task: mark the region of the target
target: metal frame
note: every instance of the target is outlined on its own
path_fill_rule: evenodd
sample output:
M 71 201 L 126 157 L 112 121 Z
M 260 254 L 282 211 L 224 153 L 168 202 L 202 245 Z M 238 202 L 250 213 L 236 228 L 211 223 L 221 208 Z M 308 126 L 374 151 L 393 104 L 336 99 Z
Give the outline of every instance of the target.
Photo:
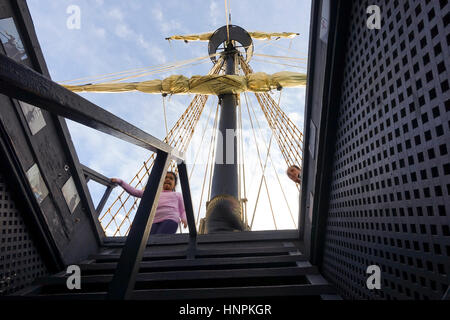
M 172 159 L 177 160 L 188 222 L 190 236 L 188 258 L 195 258 L 196 240 L 197 236 L 186 167 L 181 154 L 170 146 L 118 117 L 70 91 L 62 87 L 29 68 L 18 63 L 0 53 L 0 93 L 32 104 L 56 115 L 67 118 L 97 130 L 157 153 L 156 159 L 145 190 L 120 258 L 117 269 L 110 286 L 108 299 L 125 299 L 130 298 L 143 253 L 145 249 L 162 187 L 163 179 Z M 107 179 L 94 171 L 85 167 L 89 177 L 105 183 Z

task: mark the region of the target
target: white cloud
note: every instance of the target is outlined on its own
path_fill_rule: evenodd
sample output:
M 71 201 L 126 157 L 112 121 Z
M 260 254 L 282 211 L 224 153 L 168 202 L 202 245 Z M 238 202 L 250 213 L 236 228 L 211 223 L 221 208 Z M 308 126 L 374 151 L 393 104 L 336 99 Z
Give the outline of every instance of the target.
M 212 27 L 218 27 L 220 22 L 219 13 L 222 13 L 222 9 L 221 11 L 219 7 L 217 1 L 213 1 L 210 3 L 209 10 L 209 22 Z
M 118 8 L 114 8 L 108 12 L 109 17 L 113 18 L 114 19 L 119 21 L 123 21 L 123 19 L 124 19 L 122 10 L 121 10 Z
M 152 10 L 152 14 L 155 19 L 160 22 L 164 20 L 163 14 L 160 8 L 156 7 L 155 6 Z
M 115 33 L 115 34 L 121 38 L 126 38 L 130 37 L 134 35 L 134 32 L 125 24 L 121 23 L 117 25 L 116 24 Z
M 106 34 L 106 32 L 104 28 L 98 28 L 94 27 L 93 29 L 93 33 L 98 37 L 100 38 L 104 38 Z

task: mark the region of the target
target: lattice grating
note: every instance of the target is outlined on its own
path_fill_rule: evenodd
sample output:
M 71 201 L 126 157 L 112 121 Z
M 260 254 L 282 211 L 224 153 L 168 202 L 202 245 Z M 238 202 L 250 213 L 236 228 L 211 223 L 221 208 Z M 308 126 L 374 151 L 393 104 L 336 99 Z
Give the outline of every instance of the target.
M 332 179 L 332 185 L 324 251 L 323 274 L 334 283 L 344 297 L 352 299 L 440 299 L 450 285 L 450 135 L 449 46 L 450 42 L 449 5 L 446 1 L 423 0 L 407 1 L 353 1 L 347 46 Z M 382 12 L 382 30 L 369 30 L 366 26 L 366 8 L 373 4 L 378 4 Z M 378 265 L 381 269 L 381 290 L 368 290 L 366 286 L 366 270 L 369 265 Z
M 40 256 L 33 240 L 27 228 L 24 223 L 21 212 L 17 209 L 2 175 L 0 172 L 0 296 L 10 294 L 24 288 L 29 285 L 37 278 L 48 274 L 47 270 Z

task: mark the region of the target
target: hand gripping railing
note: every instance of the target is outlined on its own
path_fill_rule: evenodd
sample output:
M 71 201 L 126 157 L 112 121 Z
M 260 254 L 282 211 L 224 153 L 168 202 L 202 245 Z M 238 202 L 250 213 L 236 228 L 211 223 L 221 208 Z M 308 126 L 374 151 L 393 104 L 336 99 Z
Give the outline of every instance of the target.
M 156 159 L 135 217 L 121 254 L 116 271 L 110 284 L 108 295 L 108 299 L 127 299 L 131 298 L 136 278 L 149 235 L 166 172 L 172 159 L 177 161 L 184 202 L 189 229 L 189 241 L 187 258 L 195 258 L 196 242 L 197 236 L 186 167 L 182 155 L 176 150 L 149 134 L 118 117 L 48 79 L 31 69 L 18 63 L 0 53 L 0 93 L 31 104 L 35 106 L 118 138 L 157 153 Z

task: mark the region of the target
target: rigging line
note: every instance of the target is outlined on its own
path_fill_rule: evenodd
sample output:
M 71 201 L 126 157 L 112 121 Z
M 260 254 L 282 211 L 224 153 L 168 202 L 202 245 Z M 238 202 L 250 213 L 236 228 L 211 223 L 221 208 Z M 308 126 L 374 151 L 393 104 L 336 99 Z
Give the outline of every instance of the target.
M 241 142 L 240 140 L 240 145 L 241 163 L 242 173 L 243 195 L 243 210 L 245 226 L 247 227 L 248 225 L 247 208 L 247 200 L 248 202 L 246 189 L 245 168 L 245 164 L 244 143 L 243 133 L 242 112 L 242 105 L 243 104 L 239 103 L 239 118 L 241 134 L 240 136 Z
M 246 103 L 250 121 L 252 129 L 255 142 L 255 144 L 257 151 L 258 158 L 262 171 L 262 181 L 264 181 L 265 188 L 267 193 L 270 207 L 275 227 L 277 231 L 277 227 L 274 214 L 269 191 L 267 184 L 267 183 L 264 172 L 265 172 L 265 166 L 263 167 L 261 159 L 261 157 L 257 140 L 254 128 L 253 123 L 248 105 L 248 101 L 247 94 L 245 94 Z M 255 206 L 254 212 L 253 214 L 251 227 L 252 227 L 258 201 Z M 271 142 L 272 140 L 273 132 L 272 131 L 271 138 Z M 267 156 L 266 158 L 266 164 L 267 162 Z M 259 200 L 259 195 L 258 198 Z
M 256 177 L 256 175 L 252 174 L 251 175 L 252 178 L 251 178 L 249 186 L 249 189 L 253 189 L 251 187 L 253 186 L 254 180 Z M 241 109 L 240 114 L 241 122 L 242 124 L 242 102 L 240 105 Z M 244 183 L 245 187 L 244 192 L 246 192 L 245 174 L 244 172 L 243 180 L 244 178 Z M 239 64 L 241 67 L 240 71 L 245 75 L 245 73 L 240 63 Z M 249 105 L 252 105 L 252 102 L 247 95 Z M 245 172 L 245 162 L 243 162 L 244 170 Z M 241 144 L 241 145 L 243 149 L 243 140 Z M 245 195 L 245 198 L 247 198 L 247 195 Z M 243 150 L 242 153 L 244 154 Z
M 227 41 L 230 41 L 229 30 L 229 26 L 228 9 L 228 5 L 227 0 L 225 0 L 225 7 L 226 19 L 227 35 Z
M 284 133 L 288 133 L 293 137 L 290 137 L 295 139 L 293 140 L 296 140 L 294 136 L 297 135 L 300 141 L 296 142 L 301 152 L 303 150 L 300 143 L 299 142 L 303 139 L 296 134 L 296 130 L 295 130 L 293 126 L 295 126 L 285 119 L 289 119 L 284 115 L 283 116 L 283 111 L 275 105 L 275 101 L 270 96 L 263 94 L 258 96 L 262 97 L 264 99 L 266 107 L 270 112 L 273 116 L 275 121 L 280 125 L 280 121 L 285 126 L 284 128 L 280 126 L 280 129 L 282 129 Z M 285 135 L 288 139 L 287 135 Z M 292 140 L 291 143 L 292 145 Z
M 266 98 L 266 102 L 269 102 L 269 105 L 265 105 L 272 114 L 276 113 L 278 114 L 274 115 L 275 119 L 274 120 L 278 125 L 284 136 L 284 138 L 290 151 L 293 152 L 295 158 L 297 158 L 297 154 L 302 161 L 302 157 L 303 158 L 301 154 L 303 153 L 303 149 L 301 145 L 297 139 L 295 139 L 294 134 L 289 130 L 289 123 L 287 124 L 282 121 L 281 122 L 277 120 L 281 117 L 280 116 L 281 109 L 279 109 L 280 112 L 277 113 L 276 106 L 274 105 L 275 103 L 272 98 L 268 95 L 263 94 L 262 97 Z M 295 146 L 293 142 L 292 141 L 293 139 L 296 143 L 296 145 Z M 297 146 L 300 151 L 296 150 L 296 146 L 297 144 Z M 282 124 L 286 126 L 284 128 L 280 125 Z M 287 136 L 291 134 L 291 137 Z M 291 147 L 295 149 L 293 151 Z
M 296 65 L 286 64 L 281 63 L 268 60 L 254 58 L 253 61 L 266 63 L 270 63 L 275 65 L 279 65 L 286 66 L 294 68 L 301 69 L 301 70 L 306 72 L 306 67 Z
M 287 164 L 290 165 L 291 161 L 290 159 L 290 155 L 287 154 L 286 149 L 287 151 L 287 146 L 284 141 L 286 140 L 281 136 L 280 131 L 281 129 L 276 126 L 275 124 L 276 122 L 268 112 L 266 107 L 268 106 L 264 107 L 264 103 L 259 95 L 255 95 L 266 117 L 267 122 L 268 122 L 271 129 L 274 133 L 276 138 L 282 154 L 285 159 Z
M 268 106 L 264 107 L 266 105 L 263 102 L 260 94 L 255 93 L 255 95 L 262 108 L 271 129 L 276 131 L 274 133 L 278 143 L 280 147 L 280 149 L 285 159 L 287 164 L 289 165 L 290 161 L 289 160 L 290 157 L 285 152 L 284 148 L 288 147 L 281 139 L 280 132 L 283 133 L 282 127 L 278 128 L 275 125 L 275 119 L 272 119 L 270 114 L 268 112 Z M 241 66 L 245 69 L 243 69 L 246 74 L 248 73 L 252 73 L 251 69 L 242 58 L 241 60 Z
M 279 184 L 285 201 L 292 220 L 294 224 L 295 228 L 297 228 L 297 226 L 287 199 L 284 189 L 279 178 L 278 172 L 277 171 L 275 167 L 275 163 L 272 158 L 272 157 L 268 151 L 268 156 L 269 158 L 275 173 L 277 180 Z M 255 108 L 254 110 L 253 105 L 251 105 L 252 111 L 256 120 L 256 123 L 261 134 L 261 126 L 258 119 L 256 115 Z M 280 90 L 279 102 L 280 104 L 281 98 L 281 92 Z M 264 140 L 263 139 L 264 145 L 267 149 L 267 145 L 266 145 Z
M 255 53 L 252 55 L 256 56 L 267 57 L 286 60 L 303 61 L 308 59 L 306 58 L 297 58 L 295 57 L 279 56 L 265 54 L 261 54 Z
M 133 205 L 128 212 L 125 210 L 124 206 L 130 197 L 128 194 L 128 196 L 125 200 L 125 203 L 122 202 L 121 197 L 123 195 L 124 191 L 122 191 L 122 192 L 113 204 L 108 210 L 107 213 L 109 212 L 110 214 L 113 218 L 113 220 L 122 208 L 123 208 L 126 214 L 125 218 L 128 218 L 129 214 L 130 216 L 131 211 L 136 203 L 137 203 L 137 199 L 136 198 Z M 118 209 L 114 215 L 111 214 L 111 210 L 114 205 L 118 200 L 123 204 L 118 208 Z M 142 185 L 142 178 L 139 177 L 139 173 L 142 171 L 142 167 L 138 174 L 135 175 L 135 176 L 130 183 L 132 183 L 137 177 L 138 179 L 138 183 L 136 184 L 136 188 L 140 183 Z M 150 161 L 153 157 L 154 158 L 154 154 L 152 154 L 152 155 L 148 161 L 146 162 Z M 153 161 L 150 167 L 153 166 L 154 160 Z M 146 167 L 145 164 L 144 162 L 144 166 Z
M 194 112 L 188 111 L 198 109 L 203 107 L 206 100 L 204 96 L 196 95 L 190 105 L 183 114 L 171 130 L 168 135 L 164 140 L 165 141 L 173 144 L 173 140 L 176 130 L 180 131 L 182 127 L 186 128 L 186 120 L 188 120 Z M 109 213 L 113 220 L 122 208 L 124 209 L 124 204 L 121 199 L 121 198 L 124 193 L 124 190 L 112 204 L 101 218 L 101 221 Z M 153 165 L 155 160 L 154 159 L 155 154 L 153 153 L 150 158 L 146 161 L 139 171 L 132 180 L 130 184 L 137 178 L 139 180 L 136 186 L 140 184 L 142 185 L 142 178 L 138 177 L 144 168 L 147 170 L 144 174 L 150 175 L 148 173 L 149 169 L 146 165 L 149 161 L 153 159 L 153 161 L 150 166 L 150 169 Z M 122 204 L 114 215 L 111 211 L 117 201 L 121 201 Z M 216 73 L 219 71 L 218 67 L 220 63 L 220 58 L 218 62 L 211 70 L 210 73 Z M 128 211 L 127 213 L 125 209 L 126 216 L 125 218 L 129 219 L 128 217 L 133 207 Z M 130 198 L 129 194 L 125 202 Z M 174 138 L 179 140 L 180 136 Z M 135 199 L 133 206 L 137 203 Z M 189 115 L 186 117 L 187 113 Z
M 164 68 L 156 71 L 152 71 L 140 74 L 133 75 L 121 78 L 107 82 L 105 83 L 115 83 L 126 80 L 138 78 L 146 76 L 151 75 L 166 73 L 171 71 L 199 65 L 208 63 L 211 62 L 208 60 L 197 63 L 190 62 L 189 64 L 177 66 Z
M 284 49 L 288 51 L 290 51 L 294 53 L 299 53 L 297 54 L 305 55 L 305 53 L 289 48 L 286 48 L 277 44 L 275 44 L 273 45 L 282 49 Z M 306 55 L 307 57 L 307 54 Z
M 300 141 L 303 141 L 303 135 L 296 125 L 293 122 L 285 113 L 281 108 L 279 103 L 278 106 L 273 99 L 273 98 L 268 95 L 264 94 L 267 98 L 266 99 L 274 108 L 276 112 L 283 122 L 287 125 L 287 129 L 291 129 L 291 131 L 295 134 L 296 134 Z
M 283 123 L 286 125 L 286 129 L 290 129 L 294 132 L 287 131 L 291 134 L 297 135 L 297 136 L 301 142 L 303 134 L 300 131 L 284 113 L 279 106 L 280 105 L 277 106 L 274 100 L 267 93 L 263 94 L 259 94 L 255 93 L 256 96 L 259 102 L 261 97 L 264 97 L 266 101 L 268 101 L 267 107 L 268 109 L 273 109 L 269 106 L 272 105 L 275 109 L 275 111 L 271 110 L 270 110 L 272 115 L 275 113 L 276 115 L 273 120 L 275 121 L 276 119 L 280 118 L 286 122 L 288 123 Z M 243 59 L 241 57 L 241 67 L 245 67 L 245 71 L 244 69 L 242 70 L 246 73 L 244 74 L 252 73 L 252 72 L 251 68 L 247 65 Z M 303 152 L 301 145 L 299 145 L 300 150 Z M 265 115 L 268 116 L 268 115 L 265 110 Z M 283 130 L 282 126 L 279 130 Z M 296 133 L 299 132 L 300 136 Z
M 168 127 L 167 122 L 166 111 L 165 98 L 166 97 L 162 96 L 163 104 L 164 120 L 166 132 L 166 137 L 168 134 Z
M 286 133 L 277 121 L 276 122 L 277 117 L 273 115 L 273 111 L 269 104 L 268 106 L 267 103 L 268 102 L 262 103 L 262 99 L 263 97 L 269 100 L 270 101 L 274 100 L 267 94 L 263 94 L 263 95 L 256 93 L 255 94 L 255 95 L 257 99 L 260 104 L 272 130 L 276 129 L 280 131 L 279 133 L 283 134 L 285 136 L 284 140 L 288 143 L 286 139 L 290 139 L 287 137 Z M 292 152 L 291 145 L 287 144 L 286 146 L 284 143 L 280 144 L 283 141 L 278 138 L 277 137 L 278 144 L 279 142 L 281 152 L 285 155 L 282 145 L 288 147 L 291 152 Z M 242 61 L 242 65 L 246 68 L 245 72 L 251 73 L 252 71 L 250 67 L 244 62 L 246 61 Z M 289 159 L 285 157 L 286 161 L 289 166 Z M 276 124 L 279 126 L 274 126 L 274 124 Z M 272 120 L 271 117 L 275 117 Z M 263 107 L 266 106 L 265 108 Z M 294 156 L 295 158 L 295 153 Z
M 130 195 L 129 194 L 125 200 L 125 204 L 121 199 L 121 195 L 125 192 L 123 190 L 122 193 L 119 197 L 118 199 L 119 199 L 122 205 L 119 208 L 114 215 L 113 218 L 118 214 L 121 209 L 123 209 L 126 215 L 125 214 L 125 218 L 128 218 L 129 214 L 130 215 L 134 205 L 137 203 L 137 199 L 135 199 L 134 204 L 130 209 L 131 210 L 126 211 L 124 206 L 130 197 Z M 136 188 L 140 183 L 142 186 L 142 181 L 143 177 L 141 178 L 140 178 L 137 173 L 130 183 L 136 179 L 137 177 L 138 179 L 138 183 L 136 184 Z M 153 166 L 154 160 L 153 161 L 151 167 Z M 118 227 L 121 228 L 122 224 Z M 111 205 L 110 210 L 112 207 Z M 151 155 L 154 156 L 154 155 L 155 154 Z M 115 203 L 117 201 L 116 199 Z M 140 172 L 142 169 L 141 167 L 141 169 Z
M 203 199 L 204 189 L 206 185 L 206 180 L 209 164 L 209 157 L 213 152 L 213 147 L 215 134 L 215 130 L 218 122 L 218 118 L 219 104 L 218 102 L 216 109 L 216 111 L 214 119 L 213 129 L 211 133 L 211 137 L 209 146 L 208 151 L 209 149 L 207 160 L 207 162 L 205 166 L 205 171 L 203 179 L 202 189 L 200 198 L 198 210 L 196 220 L 197 229 L 199 226 L 199 221 L 202 202 Z
M 257 49 L 259 50 L 263 50 L 262 49 L 267 47 L 273 45 L 275 41 L 279 40 L 279 38 L 273 38 L 275 39 L 266 40 L 267 42 L 262 45 L 261 48 Z
M 195 112 L 199 112 L 201 113 L 202 108 L 202 104 L 200 103 L 201 104 L 197 104 L 197 109 L 196 108 Z M 125 218 L 127 218 L 132 214 L 133 207 L 133 205 L 127 213 L 125 210 L 126 214 Z M 125 220 L 126 219 L 124 219 L 120 225 L 119 228 L 121 228 Z M 141 183 L 142 179 L 141 177 L 138 184 Z M 174 166 L 173 162 L 172 165 L 172 171 L 174 167 Z M 175 146 L 178 142 L 178 140 L 176 144 L 175 142 Z M 200 111 L 197 110 L 201 109 Z M 136 205 L 136 200 L 135 203 Z M 193 112 L 192 114 L 194 114 Z M 179 137 L 181 137 L 180 135 Z M 193 132 L 192 133 L 193 135 Z M 128 201 L 128 198 L 127 199 Z
M 82 79 L 84 83 L 88 80 L 91 80 L 91 82 L 99 81 L 105 79 L 114 78 L 115 76 L 127 74 L 133 74 L 145 72 L 153 70 L 155 71 L 166 68 L 189 64 L 198 61 L 211 58 L 211 57 L 216 55 L 216 53 L 206 56 L 188 59 L 187 60 L 177 61 L 167 63 L 154 66 L 145 67 L 141 68 L 137 68 L 123 71 L 93 76 L 89 76 L 75 79 L 71 80 L 65 80 L 57 83 L 66 84 L 74 82 L 80 82 Z
M 242 117 L 241 104 L 239 101 L 238 110 L 238 119 L 240 132 L 239 141 L 240 144 L 238 149 L 239 153 L 240 160 L 239 165 L 240 175 L 239 182 L 241 186 L 240 187 L 240 191 L 239 196 L 240 194 L 241 208 L 241 212 L 244 218 L 243 220 L 245 224 L 246 227 L 247 225 L 245 209 L 246 196 L 245 183 L 244 157 L 243 150 L 243 138 L 242 121 Z M 243 195 L 242 197 L 242 193 L 243 191 Z
M 243 166 L 244 162 L 242 145 L 243 141 L 242 120 L 240 116 L 241 110 L 240 98 L 237 105 L 237 112 L 236 116 L 238 131 L 237 141 L 238 145 L 236 151 L 238 155 L 237 162 L 238 160 L 238 169 L 239 173 L 238 178 L 238 197 L 241 210 L 240 209 L 241 222 L 242 220 L 247 227 L 245 216 L 245 212 L 244 208 L 246 199 L 243 195 L 245 192 L 245 178 L 243 170 Z
M 178 133 L 178 137 L 176 142 L 171 143 L 172 146 L 176 146 L 180 140 L 185 144 L 181 148 L 184 152 L 188 146 L 193 134 L 196 123 L 197 124 L 207 100 L 208 100 L 208 96 L 200 95 L 196 95 L 192 101 L 191 106 L 196 106 L 192 108 L 190 106 L 182 116 L 183 120 L 181 127 L 179 123 L 181 119 L 177 122 L 177 127 L 179 127 L 179 132 L 182 131 L 182 134 Z M 219 60 L 216 64 L 211 70 L 208 74 L 215 74 L 219 71 L 218 67 L 221 61 L 224 61 L 219 59 Z M 188 138 L 185 140 L 186 136 Z
M 261 189 L 262 184 L 263 180 L 262 178 L 264 177 L 264 182 L 266 186 L 266 190 L 268 194 L 270 207 L 271 207 L 272 214 L 275 227 L 277 230 L 277 224 L 276 226 L 275 218 L 273 213 L 271 201 L 269 191 L 268 191 L 266 182 L 265 177 L 265 172 L 267 165 L 268 160 L 270 156 L 270 150 L 272 145 L 273 137 L 273 132 L 271 132 L 271 134 L 269 142 L 269 146 L 268 149 L 262 136 L 261 128 L 260 127 L 260 132 L 261 140 L 263 140 L 263 142 L 266 148 L 267 148 L 267 152 L 264 166 L 261 180 L 259 189 Z M 254 111 L 253 111 L 256 121 L 258 121 L 256 115 Z M 272 164 L 273 166 L 273 161 Z M 259 190 L 258 193 L 260 192 Z
M 213 130 L 214 134 L 215 132 L 214 138 L 212 151 L 211 155 L 210 168 L 209 180 L 208 193 L 208 199 L 212 198 L 211 197 L 212 182 L 213 170 L 213 166 L 214 166 L 217 148 L 216 147 L 216 142 L 218 134 L 219 134 L 218 131 L 219 122 L 217 121 L 215 128 Z
M 245 166 L 244 143 L 242 127 L 243 127 L 242 118 L 242 105 L 243 104 L 239 103 L 239 115 L 241 131 L 241 144 L 242 174 L 243 180 L 244 202 L 244 208 L 245 226 L 248 226 L 247 205 L 246 181 L 245 178 Z
M 197 123 L 199 116 L 196 119 L 195 115 L 196 111 L 200 108 L 197 106 L 193 108 L 188 107 L 182 117 L 185 119 L 183 126 L 185 131 L 183 135 L 178 137 L 179 138 L 183 141 L 187 133 L 185 132 L 189 130 L 189 127 L 187 127 L 186 123 L 187 121 L 189 126 L 193 121 L 193 118 L 197 120 L 197 121 L 194 120 L 195 123 Z M 208 98 L 208 96 L 200 95 L 196 95 L 191 103 L 191 105 L 197 104 L 198 105 L 203 105 L 200 110 L 203 110 L 204 105 L 206 102 Z M 221 70 L 217 67 L 222 63 L 223 65 L 224 61 L 223 58 L 220 58 L 209 72 L 208 74 L 216 74 Z M 189 137 L 187 143 L 185 143 L 185 144 L 187 148 L 187 144 L 190 140 L 190 139 Z M 184 118 L 187 112 L 188 113 L 188 117 Z M 177 123 L 178 126 L 179 121 L 180 123 L 181 118 Z M 188 110 L 193 109 L 194 111 L 190 111 Z M 175 144 L 175 146 L 178 142 L 178 139 Z
M 266 103 L 259 94 L 255 94 L 256 97 L 265 115 L 271 129 L 274 131 L 277 138 L 277 141 L 283 154 L 284 155 L 289 146 L 287 143 L 288 138 L 289 139 L 283 130 L 283 129 L 270 112 L 270 108 L 266 105 Z M 285 158 L 288 164 L 289 164 L 289 159 L 288 161 L 289 156 L 285 157 Z M 283 135 L 284 132 L 284 137 Z
M 194 171 L 197 161 L 199 155 L 202 148 L 205 135 L 207 127 L 211 117 L 212 112 L 214 108 L 213 105 L 212 106 L 208 115 L 208 117 L 204 127 L 203 130 L 202 136 L 199 147 L 197 150 L 193 165 L 189 176 L 189 180 L 190 180 Z

